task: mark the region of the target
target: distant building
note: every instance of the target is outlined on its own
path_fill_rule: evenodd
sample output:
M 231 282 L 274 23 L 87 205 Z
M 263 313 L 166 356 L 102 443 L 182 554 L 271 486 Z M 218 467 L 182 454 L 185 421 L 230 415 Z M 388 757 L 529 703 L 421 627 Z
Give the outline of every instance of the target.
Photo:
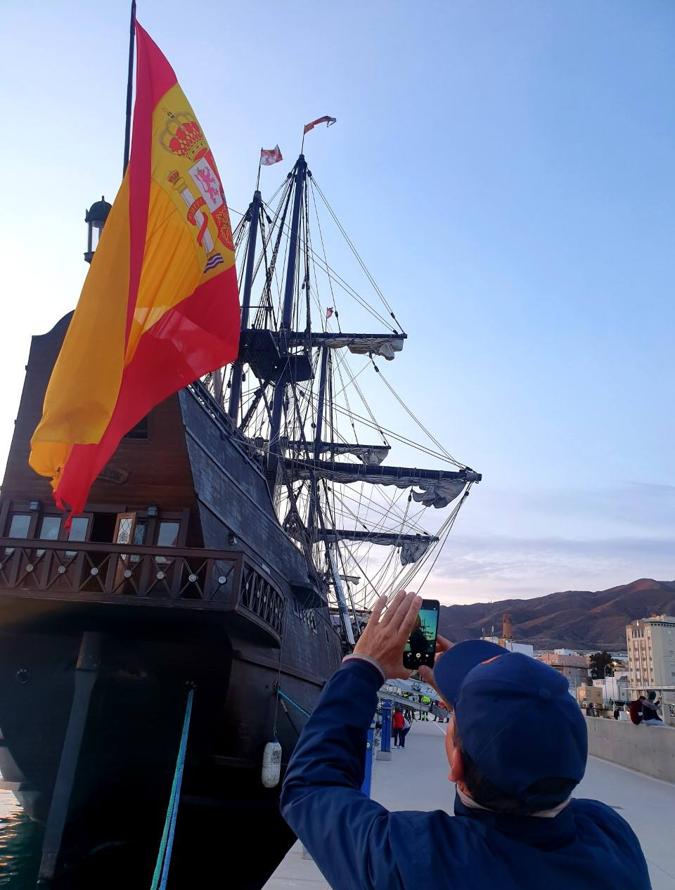
M 588 677 L 588 658 L 571 650 L 563 649 L 558 649 L 551 651 L 544 651 L 538 654 L 538 659 L 547 664 L 565 676 L 568 680 L 571 689 L 574 690 L 581 686 L 586 685 Z
M 530 657 L 534 657 L 534 648 L 531 644 L 514 642 L 513 637 L 513 632 L 512 619 L 510 613 L 504 612 L 502 622 L 502 633 L 501 637 L 496 635 L 494 625 L 492 628 L 492 634 L 489 636 L 483 635 L 481 639 L 501 646 L 509 651 L 524 654 Z
M 503 647 L 512 652 L 518 652 L 534 658 L 534 647 L 530 644 L 514 642 L 513 640 L 495 636 L 485 636 L 481 639 L 494 643 Z
M 512 640 L 513 636 L 512 618 L 510 612 L 505 612 L 503 615 L 503 620 L 502 637 L 506 640 Z
M 628 655 L 629 680 L 631 688 L 638 691 L 675 685 L 675 617 L 662 615 L 634 621 L 626 627 Z
M 581 706 L 591 703 L 598 709 L 602 707 L 604 702 L 603 697 L 603 691 L 600 687 L 594 686 L 590 686 L 583 684 L 585 685 L 579 685 L 576 689 L 576 698 Z
M 614 676 L 598 679 L 593 681 L 593 686 L 603 689 L 603 699 L 605 704 L 612 702 L 625 702 L 629 701 L 631 697 L 629 689 L 629 677 L 627 672 L 620 673 L 615 670 Z

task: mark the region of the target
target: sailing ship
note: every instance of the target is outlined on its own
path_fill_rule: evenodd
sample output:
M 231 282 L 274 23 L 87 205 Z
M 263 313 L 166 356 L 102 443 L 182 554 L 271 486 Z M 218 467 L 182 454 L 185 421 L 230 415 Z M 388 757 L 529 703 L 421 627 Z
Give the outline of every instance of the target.
M 40 418 L 45 390 L 71 316 L 32 341 L 0 505 L 0 772 L 30 815 L 46 823 L 41 871 L 56 886 L 148 886 L 160 839 L 189 689 L 194 699 L 171 876 L 175 886 L 192 886 L 196 864 L 218 870 L 234 855 L 245 877 L 227 880 L 227 886 L 261 887 L 294 840 L 278 814 L 279 785 L 268 789 L 261 780 L 261 762 L 266 743 L 279 740 L 283 770 L 324 683 L 353 644 L 374 595 L 425 581 L 478 474 L 454 458 L 422 427 L 426 445 L 381 426 L 367 398 L 366 373 L 413 422 L 414 413 L 389 381 L 383 366 L 403 350 L 407 334 L 361 259 L 301 154 L 273 197 L 266 202 L 258 188 L 235 230 L 241 299 L 241 342 L 237 362 L 202 378 L 157 406 L 125 438 L 93 486 L 85 510 L 68 524 L 53 504 L 48 483 L 28 468 L 29 438 Z M 325 221 L 339 234 L 375 299 L 374 303 L 329 264 L 325 250 L 332 239 Z M 389 455 L 394 443 L 409 454 L 415 449 L 441 467 L 393 466 Z M 348 319 L 370 316 L 376 330 L 356 334 Z M 439 517 L 433 534 L 427 529 L 429 510 Z

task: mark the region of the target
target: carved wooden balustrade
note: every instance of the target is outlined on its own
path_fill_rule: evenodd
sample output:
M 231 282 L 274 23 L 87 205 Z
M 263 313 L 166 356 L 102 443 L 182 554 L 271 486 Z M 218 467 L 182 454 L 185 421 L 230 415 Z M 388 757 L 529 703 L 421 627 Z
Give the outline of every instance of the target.
M 156 547 L 87 542 L 73 542 L 0 538 L 0 596 L 11 595 L 25 598 L 52 599 L 69 602 L 126 603 L 221 611 L 232 611 L 278 639 L 282 634 L 285 599 L 268 578 L 263 577 L 241 552 L 186 548 Z

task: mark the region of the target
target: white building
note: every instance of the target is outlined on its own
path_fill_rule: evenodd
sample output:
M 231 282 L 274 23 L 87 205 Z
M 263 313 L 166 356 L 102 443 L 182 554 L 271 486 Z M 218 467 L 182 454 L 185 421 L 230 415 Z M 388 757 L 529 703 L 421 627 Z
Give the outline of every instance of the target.
M 624 702 L 629 701 L 631 697 L 629 690 L 629 680 L 628 673 L 619 673 L 615 672 L 614 676 L 601 679 L 593 680 L 593 686 L 602 688 L 603 692 L 603 702 L 606 704 L 619 701 Z
M 628 649 L 629 679 L 631 687 L 637 690 L 654 689 L 675 685 L 675 617 L 662 615 L 634 621 L 626 627 Z
M 509 639 L 506 639 L 495 636 L 485 636 L 481 639 L 494 643 L 503 647 L 510 651 L 519 653 L 534 657 L 534 647 L 530 644 L 515 642 Z
M 675 616 L 660 615 L 634 621 L 626 627 L 629 673 L 629 684 L 632 691 L 638 693 L 649 690 L 663 691 L 663 716 L 665 721 L 673 723 L 675 719 L 675 693 L 672 689 L 675 685 Z M 666 687 L 672 687 L 670 691 L 666 691 Z

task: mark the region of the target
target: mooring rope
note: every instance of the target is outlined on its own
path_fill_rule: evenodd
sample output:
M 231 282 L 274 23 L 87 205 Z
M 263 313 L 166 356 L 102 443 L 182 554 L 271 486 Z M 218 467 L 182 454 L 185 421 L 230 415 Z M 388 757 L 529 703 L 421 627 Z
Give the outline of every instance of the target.
M 188 693 L 182 732 L 168 807 L 161 841 L 151 886 L 151 890 L 165 890 L 167 884 L 175 832 L 186 753 L 192 709 L 194 689 L 190 689 Z
M 283 701 L 285 701 L 292 705 L 299 711 L 304 715 L 309 718 L 312 714 L 309 712 L 285 693 L 279 688 L 277 688 L 277 696 Z

